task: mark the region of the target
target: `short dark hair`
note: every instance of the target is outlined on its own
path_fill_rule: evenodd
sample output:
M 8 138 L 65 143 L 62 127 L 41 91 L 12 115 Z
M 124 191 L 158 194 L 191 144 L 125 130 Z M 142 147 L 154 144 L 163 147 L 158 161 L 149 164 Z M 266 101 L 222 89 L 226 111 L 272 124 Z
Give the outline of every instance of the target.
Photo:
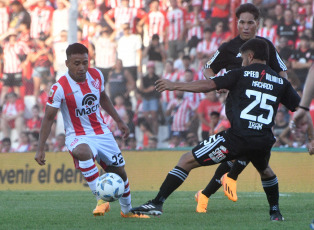
M 88 49 L 82 44 L 78 43 L 74 43 L 70 45 L 69 45 L 66 50 L 66 53 L 68 60 L 70 56 L 74 54 L 88 54 Z
M 213 116 L 220 117 L 220 113 L 216 111 L 212 111 L 210 114 L 210 116 Z
M 260 15 L 260 12 L 258 8 L 253 4 L 249 3 L 244 3 L 246 4 L 242 4 L 237 8 L 236 13 L 236 17 L 239 18 L 240 16 L 240 14 L 247 12 L 252 14 L 253 15 L 255 20 L 259 19 Z
M 185 73 L 191 73 L 193 76 L 193 71 L 191 69 L 187 69 L 186 68 Z
M 191 60 L 191 57 L 188 55 L 184 55 L 182 58 L 182 60 Z
M 269 50 L 267 42 L 264 41 L 264 40 L 256 38 L 253 38 L 244 43 L 239 49 L 241 53 L 243 53 L 250 50 L 250 52 L 251 50 L 254 54 L 253 58 L 256 59 L 262 60 L 268 62 L 269 58 Z
M 6 142 L 10 144 L 11 144 L 11 139 L 8 137 L 4 137 L 6 138 L 3 138 L 1 142 L 4 143 L 2 142 Z

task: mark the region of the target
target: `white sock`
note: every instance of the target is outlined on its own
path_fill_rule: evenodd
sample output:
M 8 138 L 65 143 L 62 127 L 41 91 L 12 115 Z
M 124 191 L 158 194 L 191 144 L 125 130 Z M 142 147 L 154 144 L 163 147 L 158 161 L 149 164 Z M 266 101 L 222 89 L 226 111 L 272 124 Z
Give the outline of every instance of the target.
M 96 195 L 96 183 L 99 177 L 99 173 L 98 169 L 93 160 L 94 159 L 88 159 L 90 160 L 83 161 L 79 161 L 79 165 L 80 169 L 90 188 L 93 194 Z M 96 198 L 97 200 L 97 197 Z
M 121 209 L 123 213 L 128 213 L 132 207 L 131 202 L 131 196 L 129 184 L 128 178 L 124 183 L 125 187 L 125 190 L 123 195 L 119 200 L 119 204 L 120 202 Z

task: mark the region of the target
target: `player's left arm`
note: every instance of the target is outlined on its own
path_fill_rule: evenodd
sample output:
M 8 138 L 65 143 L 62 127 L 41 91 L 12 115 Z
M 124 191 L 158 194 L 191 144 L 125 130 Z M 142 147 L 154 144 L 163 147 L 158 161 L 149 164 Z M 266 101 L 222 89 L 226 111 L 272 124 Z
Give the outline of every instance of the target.
M 166 90 L 172 91 L 176 90 L 181 91 L 194 92 L 196 93 L 205 92 L 203 93 L 212 91 L 216 89 L 216 85 L 214 81 L 210 79 L 208 80 L 202 80 L 190 82 L 172 82 L 166 79 L 160 79 L 155 82 L 155 87 L 158 92 L 162 92 Z
M 130 132 L 128 127 L 123 121 L 115 109 L 111 101 L 105 91 L 102 91 L 100 95 L 100 104 L 103 109 L 110 115 L 117 124 L 119 129 L 120 129 L 123 134 L 123 138 L 127 138 L 129 136 L 129 132 Z

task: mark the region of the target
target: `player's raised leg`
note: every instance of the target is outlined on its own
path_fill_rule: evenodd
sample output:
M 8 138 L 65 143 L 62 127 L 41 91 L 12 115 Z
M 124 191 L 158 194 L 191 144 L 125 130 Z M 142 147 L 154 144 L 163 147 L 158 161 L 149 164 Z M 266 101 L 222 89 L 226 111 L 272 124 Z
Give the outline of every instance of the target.
M 80 144 L 76 145 L 74 149 L 72 149 L 71 153 L 74 159 L 78 160 L 78 165 L 92 192 L 95 196 L 97 200 L 97 204 L 95 209 L 93 211 L 93 215 L 96 216 L 102 216 L 111 209 L 109 203 L 102 200 L 96 195 L 96 183 L 99 177 L 99 172 L 97 166 L 95 165 L 93 152 L 89 146 L 87 144 L 83 143 L 78 143 Z
M 157 215 L 161 215 L 163 212 L 162 208 L 163 204 L 170 194 L 171 194 L 184 182 L 188 175 L 191 169 L 201 166 L 195 159 L 191 151 L 183 154 L 180 159 L 178 163 L 168 174 L 166 178 L 161 186 L 159 191 L 157 195 L 154 199 L 149 201 L 142 205 L 131 209 L 132 212 L 138 214 Z

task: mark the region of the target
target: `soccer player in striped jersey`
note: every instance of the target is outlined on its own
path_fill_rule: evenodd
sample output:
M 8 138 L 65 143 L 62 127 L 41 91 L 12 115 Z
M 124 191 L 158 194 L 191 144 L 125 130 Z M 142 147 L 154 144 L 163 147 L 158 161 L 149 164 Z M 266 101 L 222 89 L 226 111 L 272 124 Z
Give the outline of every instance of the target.
M 75 43 L 68 46 L 66 52 L 67 58 L 66 63 L 68 70 L 51 88 L 39 136 L 38 149 L 36 153 L 35 158 L 39 165 L 45 165 L 45 153 L 44 149 L 45 143 L 49 135 L 55 116 L 60 108 L 63 116 L 66 139 L 66 146 L 74 159 L 75 167 L 80 169 L 94 195 L 96 196 L 97 204 L 93 212 L 93 216 L 98 216 L 103 215 L 110 210 L 110 205 L 98 197 L 96 193 L 96 183 L 99 177 L 99 172 L 97 167 L 94 162 L 96 160 L 106 172 L 112 172 L 121 176 L 124 181 L 125 191 L 123 195 L 119 200 L 121 208 L 121 216 L 125 218 L 149 218 L 148 216 L 142 215 L 137 215 L 130 212 L 131 207 L 131 196 L 128 178 L 124 168 L 125 162 L 120 150 L 112 134 L 104 122 L 104 118 L 100 111 L 100 106 L 114 119 L 124 138 L 128 138 L 129 130 L 114 108 L 104 89 L 104 78 L 102 74 L 98 69 L 92 68 L 88 68 L 88 49 L 83 45 L 79 43 Z

